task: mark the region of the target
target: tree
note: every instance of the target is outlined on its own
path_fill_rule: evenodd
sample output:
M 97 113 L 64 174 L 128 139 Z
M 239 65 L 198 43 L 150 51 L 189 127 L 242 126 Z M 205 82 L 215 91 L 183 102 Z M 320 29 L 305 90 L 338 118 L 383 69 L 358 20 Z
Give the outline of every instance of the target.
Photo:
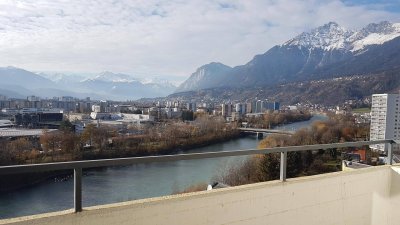
M 42 135 L 40 137 L 40 143 L 44 151 L 51 154 L 52 161 L 54 161 L 54 157 L 56 150 L 58 150 L 60 148 L 61 144 L 61 136 L 59 132 L 57 131 L 48 132 L 47 130 L 44 130 Z
M 79 139 L 73 132 L 66 130 L 62 133 L 61 144 L 61 150 L 66 153 L 72 153 L 74 154 L 78 148 L 79 144 Z
M 260 177 L 261 177 L 263 181 L 266 181 L 279 179 L 280 175 L 280 154 L 278 153 L 271 153 L 269 154 L 265 154 L 260 161 L 258 170 L 259 170 Z
M 24 158 L 25 153 L 31 150 L 32 150 L 33 146 L 31 142 L 28 139 L 24 138 L 18 138 L 18 139 L 11 141 L 8 143 L 7 144 L 7 148 L 9 152 L 10 153 L 15 156 L 18 160 L 23 161 L 25 160 L 25 156 Z
M 89 143 L 90 146 L 94 146 L 98 150 L 102 151 L 107 147 L 109 138 L 115 136 L 115 130 L 110 129 L 106 127 L 97 127 L 93 124 L 88 124 L 90 125 L 87 125 L 84 131 L 81 135 L 81 138 L 82 142 Z
M 17 163 L 17 158 L 16 160 L 15 154 L 12 153 L 8 147 L 6 141 L 1 141 L 0 146 L 0 166 L 15 164 Z
M 30 141 L 29 141 L 25 138 L 18 138 L 18 139 L 11 141 L 7 144 L 9 149 L 13 152 L 19 153 L 20 152 L 26 151 L 30 151 L 33 147 Z
M 63 131 L 69 131 L 74 132 L 74 125 L 67 119 L 68 120 L 63 120 L 60 124 L 60 130 Z
M 87 124 L 85 128 L 81 135 L 81 141 L 90 145 L 91 147 L 93 139 L 94 131 L 96 128 L 94 124 Z

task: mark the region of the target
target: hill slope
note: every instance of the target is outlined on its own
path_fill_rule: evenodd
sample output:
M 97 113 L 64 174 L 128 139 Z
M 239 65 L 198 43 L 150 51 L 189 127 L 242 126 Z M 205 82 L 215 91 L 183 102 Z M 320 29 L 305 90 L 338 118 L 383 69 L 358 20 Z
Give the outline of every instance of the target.
M 244 102 L 250 99 L 268 99 L 278 101 L 284 104 L 306 103 L 313 104 L 336 105 L 344 103 L 345 100 L 354 99 L 362 99 L 370 96 L 375 93 L 397 93 L 400 89 L 400 70 L 394 70 L 375 74 L 365 75 L 357 75 L 299 82 L 293 82 L 277 85 L 268 86 L 257 88 L 214 88 L 195 91 L 176 93 L 167 97 L 168 100 L 193 101 L 214 101 L 218 102 L 227 101 L 239 101 Z
M 305 32 L 281 45 L 275 46 L 263 54 L 255 56 L 251 61 L 244 65 L 238 66 L 219 76 L 195 76 L 199 79 L 193 79 L 193 74 L 185 83 L 185 88 L 177 90 L 195 90 L 216 87 L 261 87 L 291 82 L 347 76 L 358 74 L 369 74 L 398 69 L 400 64 L 400 24 L 393 24 L 385 21 L 377 24 L 370 24 L 364 28 L 358 31 L 348 30 L 333 22 L 328 23 L 309 32 Z

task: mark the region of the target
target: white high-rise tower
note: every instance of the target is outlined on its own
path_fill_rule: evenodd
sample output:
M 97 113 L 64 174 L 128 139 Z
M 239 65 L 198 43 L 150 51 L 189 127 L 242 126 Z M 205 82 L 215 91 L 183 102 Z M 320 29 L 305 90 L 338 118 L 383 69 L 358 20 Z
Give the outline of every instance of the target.
M 371 120 L 370 133 L 370 140 L 381 140 L 385 139 L 400 140 L 400 112 L 399 108 L 400 100 L 400 94 L 373 94 L 372 97 Z M 377 145 L 371 145 L 370 147 L 377 150 L 384 151 L 386 146 L 383 144 L 379 144 Z M 393 147 L 393 151 L 399 151 L 399 145 L 394 144 Z

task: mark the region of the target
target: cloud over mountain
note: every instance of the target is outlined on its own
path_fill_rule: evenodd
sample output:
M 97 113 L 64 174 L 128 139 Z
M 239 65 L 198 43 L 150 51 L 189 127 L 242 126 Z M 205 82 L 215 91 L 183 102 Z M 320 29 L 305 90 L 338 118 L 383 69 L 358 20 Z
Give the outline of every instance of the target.
M 346 27 L 358 28 L 370 22 L 385 20 L 396 20 L 400 17 L 398 11 L 388 10 L 387 6 L 392 0 L 374 4 L 360 4 L 356 1 L 326 0 L 322 1 L 310 0 L 301 1 L 281 0 L 230 1 L 220 0 L 167 1 L 157 0 L 137 1 L 123 0 L 59 1 L 43 0 L 39 1 L 27 0 L 16 1 L 6 0 L 0 2 L 0 60 L 3 66 L 12 65 L 36 71 L 50 70 L 55 71 L 84 71 L 88 72 L 109 71 L 138 74 L 164 75 L 171 74 L 185 76 L 199 65 L 212 61 L 219 61 L 231 65 L 243 64 L 262 49 L 267 49 L 288 39 L 298 33 L 329 21 L 336 21 Z

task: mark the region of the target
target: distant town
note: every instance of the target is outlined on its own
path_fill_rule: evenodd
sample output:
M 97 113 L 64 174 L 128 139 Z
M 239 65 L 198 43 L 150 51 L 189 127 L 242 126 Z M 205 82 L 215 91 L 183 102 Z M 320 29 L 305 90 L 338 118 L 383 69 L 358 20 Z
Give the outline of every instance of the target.
M 240 121 L 244 118 L 260 117 L 267 111 L 295 111 L 297 110 L 317 113 L 330 112 L 336 114 L 351 114 L 356 117 L 356 122 L 366 124 L 370 123 L 371 117 L 369 110 L 351 110 L 355 107 L 371 105 L 371 99 L 357 100 L 349 100 L 338 106 L 325 106 L 317 104 L 309 104 L 283 105 L 275 101 L 251 99 L 244 102 L 239 102 L 235 101 L 229 102 L 209 102 L 179 101 L 135 102 L 105 101 L 91 100 L 90 98 L 80 99 L 68 96 L 56 97 L 49 99 L 45 99 L 35 96 L 29 96 L 25 99 L 17 99 L 0 96 L 0 115 L 1 121 L 0 126 L 2 129 L 1 136 L 23 135 L 27 129 L 58 129 L 63 120 L 69 120 L 74 126 L 75 132 L 81 133 L 87 124 L 94 123 L 98 125 L 102 124 L 122 128 L 130 124 L 145 124 L 169 120 L 174 120 L 189 121 L 193 120 L 196 114 L 202 114 L 212 116 L 221 116 L 228 122 Z M 12 132 L 11 128 L 18 129 L 19 132 Z
M 400 125 L 399 94 L 376 94 L 362 100 L 347 100 L 342 105 L 326 106 L 318 104 L 306 104 L 284 105 L 276 101 L 265 99 L 249 99 L 245 101 L 180 101 L 176 100 L 130 101 L 122 102 L 93 100 L 89 98 L 80 99 L 67 96 L 45 99 L 35 96 L 29 96 L 25 99 L 17 99 L 0 96 L 0 140 L 2 144 L 0 148 L 0 164 L 4 165 L 107 158 L 154 155 L 161 154 L 172 154 L 182 150 L 227 141 L 249 133 L 256 133 L 258 137 L 263 137 L 263 133 L 271 133 L 259 143 L 259 147 L 276 147 L 276 143 L 287 145 L 303 145 L 309 143 L 328 143 L 344 141 L 352 141 L 398 139 L 400 135 Z M 380 144 L 370 146 L 374 154 L 368 153 L 368 148 L 352 149 L 343 152 L 342 158 L 353 162 L 350 166 L 358 165 L 362 167 L 385 163 L 386 159 L 387 145 Z M 307 132 L 290 130 L 271 130 L 278 126 L 308 120 L 319 113 L 330 119 L 325 122 L 313 123 Z M 338 161 L 331 162 L 324 157 L 322 168 L 314 172 L 335 171 L 340 167 Z M 400 162 L 400 156 L 395 153 L 393 160 Z M 393 145 L 393 151 L 398 152 L 400 150 L 398 145 Z M 337 166 L 333 167 L 326 166 L 330 163 Z
M 44 99 L 36 96 L 29 96 L 25 99 L 8 98 L 0 95 L 0 106 L 1 112 L 0 116 L 4 120 L 8 119 L 14 121 L 13 126 L 17 127 L 32 128 L 58 128 L 57 122 L 65 118 L 71 121 L 88 121 L 92 120 L 107 121 L 115 121 L 115 124 L 124 122 L 141 123 L 171 119 L 178 119 L 189 120 L 192 113 L 202 113 L 215 116 L 222 116 L 228 121 L 237 121 L 244 117 L 256 117 L 270 110 L 304 110 L 314 112 L 332 112 L 336 114 L 342 114 L 351 113 L 356 116 L 359 123 L 369 123 L 370 120 L 369 113 L 360 111 L 352 111 L 353 108 L 359 108 L 360 105 L 365 106 L 371 105 L 371 98 L 367 98 L 362 100 L 347 100 L 343 104 L 335 106 L 325 106 L 320 104 L 300 103 L 293 105 L 283 105 L 275 101 L 251 99 L 241 102 L 235 101 L 227 102 L 223 100 L 206 102 L 184 101 L 175 100 L 157 101 L 130 101 L 126 102 L 116 101 L 91 100 L 90 98 L 80 99 L 68 96 L 48 98 Z

